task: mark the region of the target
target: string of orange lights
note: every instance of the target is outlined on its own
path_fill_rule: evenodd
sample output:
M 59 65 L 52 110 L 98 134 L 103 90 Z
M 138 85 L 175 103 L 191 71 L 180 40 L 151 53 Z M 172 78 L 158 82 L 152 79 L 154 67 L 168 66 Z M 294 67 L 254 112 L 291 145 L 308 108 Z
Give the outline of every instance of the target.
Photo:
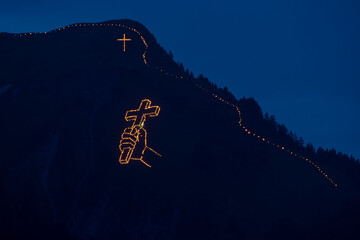
M 242 122 L 240 109 L 235 104 L 231 103 L 212 92 L 203 87 L 197 83 L 193 82 L 196 87 L 205 92 L 219 101 L 228 105 L 234 108 L 237 112 L 239 116 L 238 124 L 244 132 L 244 133 L 257 139 L 261 142 L 268 144 L 297 158 L 305 161 L 316 170 L 335 187 L 338 187 L 338 184 L 334 182 L 334 180 L 328 176 L 328 175 L 324 170 L 320 168 L 318 164 L 311 160 L 303 156 L 292 151 L 285 146 L 280 145 L 275 143 L 270 140 L 263 137 L 246 128 Z M 85 23 L 83 24 L 74 24 L 42 33 L 38 32 L 34 32 L 19 34 L 12 34 L 13 36 L 17 36 L 21 37 L 26 36 L 39 35 L 43 34 L 45 35 L 64 30 L 72 28 L 81 27 L 119 27 L 130 30 L 137 34 L 143 42 L 145 49 L 142 55 L 143 62 L 146 66 L 150 66 L 146 58 L 146 54 L 149 47 L 145 39 L 142 35 L 137 29 L 127 26 L 123 24 L 113 24 L 97 23 L 95 24 Z M 175 74 L 170 73 L 159 67 L 154 66 L 155 69 L 168 76 L 173 77 L 177 79 L 184 79 L 183 75 L 182 77 Z M 151 150 L 160 156 L 161 155 L 149 148 Z
M 288 149 L 284 146 L 282 146 L 271 141 L 247 129 L 242 123 L 241 117 L 241 113 L 238 107 L 235 105 L 223 99 L 217 95 L 213 93 L 211 93 L 206 89 L 195 83 L 196 86 L 202 90 L 210 94 L 215 98 L 224 103 L 234 108 L 235 108 L 239 115 L 239 119 L 238 123 L 245 133 L 258 139 L 263 142 L 271 145 L 276 148 L 277 148 L 282 151 L 289 153 L 289 154 L 307 162 L 312 166 L 329 181 L 331 182 L 331 183 L 334 187 L 338 187 L 338 184 L 335 183 L 332 178 L 329 177 L 316 163 L 309 159 Z
M 247 129 L 242 122 L 241 113 L 240 109 L 236 105 L 225 100 L 219 96 L 211 92 L 194 81 L 193 83 L 196 87 L 210 95 L 219 101 L 228 105 L 234 108 L 237 112 L 239 116 L 238 124 L 245 133 L 258 139 L 262 142 L 269 144 L 278 149 L 286 152 L 293 156 L 297 157 L 299 159 L 304 160 L 312 166 L 324 177 L 335 187 L 338 187 L 338 184 L 334 182 L 334 180 L 328 176 L 328 174 L 322 169 L 313 161 L 305 157 L 290 150 L 284 146 L 282 146 L 271 141 Z M 164 72 L 164 70 L 160 69 L 161 72 Z
M 137 29 L 130 27 L 127 26 L 123 24 L 119 24 L 111 23 L 113 24 L 97 23 L 85 23 L 81 24 L 73 24 L 60 28 L 56 29 L 46 32 L 33 32 L 17 34 L 10 34 L 13 36 L 22 37 L 27 36 L 42 35 L 46 35 L 68 29 L 82 27 L 119 27 L 132 31 L 138 35 L 141 39 L 145 47 L 145 49 L 142 55 L 143 60 L 145 64 L 145 65 L 149 66 L 147 61 L 146 58 L 146 53 L 148 49 L 148 45 L 144 38 Z

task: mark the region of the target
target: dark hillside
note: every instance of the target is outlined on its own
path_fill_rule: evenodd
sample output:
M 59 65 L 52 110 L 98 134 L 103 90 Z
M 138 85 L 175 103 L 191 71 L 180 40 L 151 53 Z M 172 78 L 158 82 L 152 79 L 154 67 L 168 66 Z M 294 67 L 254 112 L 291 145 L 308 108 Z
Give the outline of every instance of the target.
M 359 213 L 359 167 L 355 160 L 334 152 L 307 148 L 269 117 L 265 117 L 254 99 L 235 99 L 227 89 L 219 89 L 203 77 L 195 78 L 172 59 L 143 25 L 127 19 L 96 24 L 81 23 L 45 34 L 30 33 L 18 35 L 3 33 L 0 37 L 0 61 L 1 67 L 0 90 L 0 142 L 2 149 L 0 156 L 0 239 L 359 239 L 358 217 Z M 147 119 L 144 126 L 147 132 L 147 145 L 162 154 L 162 158 L 147 149 L 143 158 L 151 167 L 133 159 L 126 165 L 119 164 L 119 143 L 124 129 L 132 125 L 124 120 L 126 111 L 138 108 L 142 99 L 150 99 L 153 105 L 161 106 L 159 116 Z M 240 107 L 243 126 L 314 161 L 337 183 L 337 188 L 308 162 L 246 133 L 238 123 L 238 114 L 234 108 L 213 97 L 211 92 Z M 123 52 L 123 43 L 115 41 L 125 33 L 131 40 Z M 194 83 L 206 88 L 209 93 L 200 89 Z

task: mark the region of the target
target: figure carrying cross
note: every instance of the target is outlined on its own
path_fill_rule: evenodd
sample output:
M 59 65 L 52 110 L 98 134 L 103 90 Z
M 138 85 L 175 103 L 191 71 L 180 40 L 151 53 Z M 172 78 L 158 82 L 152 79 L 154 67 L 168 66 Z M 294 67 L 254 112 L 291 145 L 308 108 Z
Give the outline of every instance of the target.
M 125 33 L 124 35 L 123 33 L 123 38 L 120 38 L 116 40 L 119 41 L 123 41 L 123 50 L 125 53 L 125 45 L 126 41 L 130 41 L 133 39 L 126 39 Z
M 130 160 L 139 160 L 145 164 L 146 166 L 151 167 L 150 165 L 146 163 L 143 159 L 143 155 L 146 149 L 148 149 L 152 151 L 159 156 L 162 156 L 149 147 L 147 145 L 147 132 L 143 127 L 147 117 L 157 117 L 160 111 L 160 106 L 151 106 L 151 101 L 147 99 L 142 100 L 138 109 L 134 110 L 130 110 L 126 112 L 125 119 L 127 121 L 133 121 L 132 126 L 125 129 L 122 135 L 119 147 L 121 154 L 119 160 L 120 164 L 128 164 Z

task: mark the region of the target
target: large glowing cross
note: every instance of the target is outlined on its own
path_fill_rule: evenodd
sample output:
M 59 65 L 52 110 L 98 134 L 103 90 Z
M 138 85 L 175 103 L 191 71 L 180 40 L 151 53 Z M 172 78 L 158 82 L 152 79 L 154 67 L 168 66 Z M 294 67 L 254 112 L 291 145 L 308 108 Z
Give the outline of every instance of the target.
M 123 50 L 125 53 L 125 42 L 127 41 L 131 41 L 131 39 L 126 39 L 125 34 L 123 34 L 123 38 L 120 38 L 116 40 L 119 41 L 123 41 Z
M 133 121 L 133 127 L 138 126 L 142 126 L 146 119 L 146 116 L 153 117 L 158 116 L 158 115 L 160 111 L 160 107 L 158 106 L 151 106 L 151 101 L 147 99 L 143 99 L 145 100 L 142 100 L 138 109 L 136 110 L 131 110 L 126 112 L 125 119 L 127 121 Z

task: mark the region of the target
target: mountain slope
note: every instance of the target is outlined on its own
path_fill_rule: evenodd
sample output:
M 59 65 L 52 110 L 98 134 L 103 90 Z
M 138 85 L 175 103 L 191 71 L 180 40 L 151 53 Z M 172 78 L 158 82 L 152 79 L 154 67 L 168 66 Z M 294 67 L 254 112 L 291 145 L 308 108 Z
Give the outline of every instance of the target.
M 90 23 L 78 23 L 43 34 L 0 34 L 2 77 L 0 81 L 1 131 L 1 196 L 0 236 L 6 239 L 41 238 L 108 239 L 181 239 L 185 238 L 220 239 L 356 239 L 360 236 L 356 226 L 359 209 L 354 202 L 359 199 L 358 182 L 330 164 L 324 171 L 336 181 L 337 187 L 307 161 L 251 135 L 257 130 L 266 135 L 271 128 L 261 129 L 262 122 L 257 104 L 248 100 L 237 101 L 230 93 L 212 86 L 203 78 L 195 79 L 174 62 L 156 41 L 152 34 L 141 24 L 127 19 L 94 24 Z M 127 165 L 119 165 L 120 152 L 118 146 L 124 129 L 132 125 L 124 120 L 126 111 L 137 108 L 143 98 L 162 108 L 158 117 L 148 118 L 145 124 L 148 145 L 163 156 L 158 156 L 150 151 L 145 152 L 144 158 L 151 168 L 138 161 L 132 161 Z M 124 35 L 131 38 L 123 52 L 123 42 L 116 41 Z M 236 107 L 241 110 L 242 126 L 238 124 L 239 116 Z M 291 142 L 271 142 L 288 147 Z M 222 98 L 236 105 L 231 106 L 218 99 Z

